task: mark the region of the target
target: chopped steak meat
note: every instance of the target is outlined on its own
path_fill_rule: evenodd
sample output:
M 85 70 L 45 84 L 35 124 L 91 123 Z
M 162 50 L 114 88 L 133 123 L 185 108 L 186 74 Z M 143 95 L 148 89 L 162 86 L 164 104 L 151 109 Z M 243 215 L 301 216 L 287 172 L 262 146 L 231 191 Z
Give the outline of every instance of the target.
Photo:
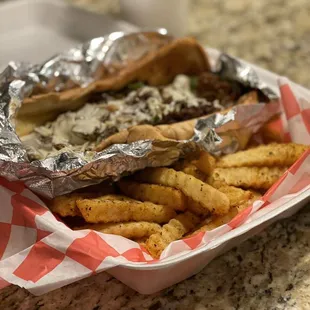
M 230 103 L 236 101 L 240 97 L 242 92 L 241 88 L 238 84 L 234 82 L 230 82 L 223 80 L 218 76 L 214 74 L 208 72 L 204 72 L 198 77 L 197 86 L 197 96 L 205 99 L 211 102 L 217 99 L 221 104 Z

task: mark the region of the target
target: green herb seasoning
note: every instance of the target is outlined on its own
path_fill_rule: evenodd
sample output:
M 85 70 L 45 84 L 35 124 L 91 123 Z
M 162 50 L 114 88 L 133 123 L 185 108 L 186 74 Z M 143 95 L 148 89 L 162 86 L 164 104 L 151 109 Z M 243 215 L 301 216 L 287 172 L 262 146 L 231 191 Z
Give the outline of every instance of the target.
M 146 85 L 142 82 L 133 82 L 135 83 L 131 83 L 127 86 L 128 88 L 128 89 L 132 90 L 136 90 Z
M 194 76 L 190 77 L 190 87 L 192 91 L 197 89 L 198 82 L 198 78 L 197 76 Z

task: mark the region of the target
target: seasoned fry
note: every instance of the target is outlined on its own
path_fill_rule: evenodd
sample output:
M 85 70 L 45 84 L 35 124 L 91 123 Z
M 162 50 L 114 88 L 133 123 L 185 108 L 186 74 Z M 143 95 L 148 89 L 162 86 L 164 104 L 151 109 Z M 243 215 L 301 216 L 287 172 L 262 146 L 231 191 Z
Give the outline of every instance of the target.
M 111 184 L 103 183 L 98 184 L 87 187 L 87 192 L 85 192 L 85 188 L 81 189 L 76 192 L 56 197 L 50 201 L 49 206 L 52 212 L 56 213 L 63 217 L 70 216 L 82 216 L 78 208 L 77 209 L 76 201 L 81 199 L 88 198 L 94 198 L 100 196 L 114 193 L 114 188 Z
M 226 195 L 217 190 L 211 186 L 199 180 L 192 176 L 187 175 L 180 171 L 176 171 L 172 169 L 166 168 L 148 168 L 141 172 L 136 175 L 136 179 L 146 182 L 164 185 L 174 187 L 180 190 L 187 196 L 200 203 L 202 207 L 206 208 L 208 210 L 212 213 L 217 214 L 224 214 L 228 212 L 229 208 L 229 200 Z
M 193 164 L 189 164 L 181 170 L 183 172 L 188 175 L 190 175 L 202 181 L 203 182 L 205 181 L 206 177 L 201 171 L 199 171 L 197 167 Z
M 157 204 L 167 206 L 180 211 L 184 211 L 186 207 L 186 197 L 181 191 L 174 188 L 169 187 L 160 185 L 140 183 L 129 180 L 122 180 L 118 183 L 122 192 L 126 195 L 134 199 L 142 201 L 148 201 Z
M 251 198 L 247 201 L 242 204 L 240 204 L 240 205 L 236 207 L 238 211 L 238 213 L 242 211 L 251 205 L 262 196 L 261 194 L 252 190 L 250 191 L 251 193 Z
M 85 220 L 90 223 L 101 223 L 135 221 L 145 221 L 159 223 L 163 223 L 167 222 L 176 215 L 175 211 L 167 206 L 157 205 L 150 202 L 142 202 L 120 195 L 107 195 L 94 199 L 82 199 L 77 201 L 77 206 Z
M 103 233 L 119 235 L 131 239 L 138 239 L 148 237 L 153 234 L 159 231 L 162 228 L 159 224 L 141 221 L 139 222 L 113 223 L 103 224 L 102 223 L 98 224 L 91 224 L 81 227 L 75 229 L 92 229 Z
M 200 232 L 203 232 L 210 231 L 220 226 L 229 222 L 239 213 L 244 210 L 251 205 L 255 201 L 261 197 L 262 196 L 258 193 L 254 191 L 250 191 L 251 195 L 251 199 L 238 206 L 231 208 L 229 212 L 225 215 L 221 216 L 213 216 L 206 219 L 201 223 L 199 228 L 193 232 L 186 236 L 186 237 L 190 237 Z
M 208 175 L 210 175 L 215 167 L 216 163 L 216 161 L 214 157 L 207 152 L 203 151 L 202 151 L 198 159 L 195 164 L 197 168 L 205 174 Z
M 223 182 L 219 181 L 215 181 L 214 179 L 210 178 L 209 177 L 208 182 L 208 183 L 223 193 L 226 194 L 229 199 L 230 203 L 230 207 L 234 207 L 246 202 L 246 201 L 250 199 L 252 195 L 251 191 L 244 190 L 240 188 L 234 186 L 230 186 Z
M 247 191 L 237 187 L 224 185 L 224 186 L 219 187 L 218 190 L 226 194 L 230 201 L 230 207 L 234 207 L 246 202 L 251 196 L 251 192 L 249 191 Z
M 210 177 L 216 181 L 220 181 L 224 182 L 229 185 L 245 188 L 265 189 L 269 189 L 283 174 L 286 171 L 287 167 L 239 167 L 235 168 L 216 168 Z
M 176 171 L 181 171 L 185 173 L 186 174 L 191 175 L 200 180 L 204 182 L 206 178 L 206 177 L 196 166 L 196 160 L 194 160 L 190 162 L 186 161 L 180 161 L 176 163 L 173 167 Z
M 263 145 L 244 151 L 242 151 L 224 156 L 218 161 L 217 166 L 224 168 L 230 167 L 255 166 L 260 167 L 264 166 L 268 167 L 279 166 L 289 166 L 293 164 L 310 146 L 303 145 L 299 144 L 290 143 L 286 144 L 279 144 L 274 143 L 267 145 Z
M 232 208 L 227 214 L 220 216 L 213 216 L 209 218 L 202 222 L 200 228 L 199 228 L 193 232 L 186 236 L 186 237 L 190 237 L 200 232 L 203 232 L 210 231 L 222 225 L 227 223 L 232 219 L 238 214 L 238 209 L 236 208 Z
M 81 214 L 76 204 L 77 200 L 85 198 L 92 197 L 92 194 L 72 193 L 73 194 L 69 194 L 61 196 L 56 197 L 50 202 L 49 207 L 50 208 L 52 212 L 59 214 L 59 215 L 64 217 L 69 216 L 81 216 Z
M 199 218 L 195 215 L 188 211 L 187 212 L 180 214 L 173 219 L 170 220 L 169 223 L 165 224 L 160 231 L 150 236 L 146 243 L 146 248 L 154 258 L 159 258 L 163 250 L 172 242 L 179 239 L 184 235 L 195 227 L 199 223 Z
M 209 215 L 210 215 L 210 211 L 202 206 L 201 205 L 199 202 L 197 202 L 190 198 L 188 198 L 187 203 L 187 209 L 193 213 L 202 217 L 203 218 L 204 218 Z

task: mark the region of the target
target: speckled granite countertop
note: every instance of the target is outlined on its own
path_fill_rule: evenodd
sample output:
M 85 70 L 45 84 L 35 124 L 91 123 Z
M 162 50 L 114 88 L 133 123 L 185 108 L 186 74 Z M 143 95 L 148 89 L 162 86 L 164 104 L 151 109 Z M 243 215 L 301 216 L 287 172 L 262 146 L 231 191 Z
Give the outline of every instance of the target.
M 23 289 L 13 286 L 8 287 L 0 291 L 0 309 L 54 309 L 91 309 L 95 310 L 104 309 L 193 309 L 198 310 L 211 309 L 215 310 L 228 309 L 268 309 L 272 310 L 281 309 L 310 309 L 310 204 L 293 217 L 274 224 L 270 228 L 213 261 L 197 275 L 157 294 L 149 296 L 140 295 L 107 274 L 103 273 L 70 285 L 39 297 L 34 297 Z M 226 1 L 222 0 L 191 0 L 191 5 L 189 33 L 198 38 L 201 42 L 226 51 L 286 76 L 300 83 L 310 87 L 310 81 L 306 67 L 310 65 L 309 49 L 310 45 L 310 24 L 308 18 L 310 2 L 305 0 L 286 1 L 282 0 L 263 1 L 239 0 Z M 116 0 L 69 0 L 91 10 L 119 12 Z
M 306 0 L 262 0 L 258 1 L 246 0 L 188 0 L 190 4 L 188 34 L 195 37 L 202 43 L 244 59 L 282 75 L 286 76 L 300 84 L 310 87 L 310 80 L 308 72 L 305 68 L 310 66 L 309 52 L 310 48 L 310 24 L 309 20 L 310 8 L 310 1 Z M 119 14 L 118 0 L 66 0 L 74 4 L 96 12 L 111 12 L 117 15 Z

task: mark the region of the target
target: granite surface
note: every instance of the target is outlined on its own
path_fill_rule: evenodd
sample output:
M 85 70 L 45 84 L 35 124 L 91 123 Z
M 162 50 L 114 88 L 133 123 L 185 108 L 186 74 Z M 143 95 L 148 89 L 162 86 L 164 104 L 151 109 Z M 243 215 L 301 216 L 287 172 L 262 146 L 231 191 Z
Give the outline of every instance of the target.
M 0 309 L 91 309 L 95 310 L 104 309 L 193 309 L 197 310 L 210 309 L 271 309 L 310 309 L 310 204 L 293 217 L 280 221 L 236 248 L 214 260 L 197 275 L 157 294 L 146 296 L 140 295 L 107 274 L 103 273 L 83 280 L 39 297 L 34 297 L 25 290 L 12 285 L 0 291 Z M 222 49 L 284 75 L 300 83 L 310 86 L 307 70 L 303 68 L 310 64 L 309 49 L 309 40 L 310 24 L 308 20 L 310 2 L 304 0 L 286 1 L 282 0 L 262 1 L 240 0 L 229 1 L 219 0 L 191 0 L 191 4 L 189 33 L 211 46 Z M 94 11 L 108 11 L 117 14 L 119 8 L 116 0 L 72 0 L 70 1 Z
M 188 34 L 197 38 L 202 43 L 247 60 L 282 75 L 286 75 L 291 79 L 310 88 L 310 82 L 308 71 L 303 69 L 310 66 L 309 50 L 310 46 L 310 24 L 309 20 L 310 8 L 310 0 L 262 0 L 258 1 L 246 0 L 189 0 Z M 69 2 L 95 12 L 111 12 L 116 15 L 120 14 L 117 0 L 66 0 Z

